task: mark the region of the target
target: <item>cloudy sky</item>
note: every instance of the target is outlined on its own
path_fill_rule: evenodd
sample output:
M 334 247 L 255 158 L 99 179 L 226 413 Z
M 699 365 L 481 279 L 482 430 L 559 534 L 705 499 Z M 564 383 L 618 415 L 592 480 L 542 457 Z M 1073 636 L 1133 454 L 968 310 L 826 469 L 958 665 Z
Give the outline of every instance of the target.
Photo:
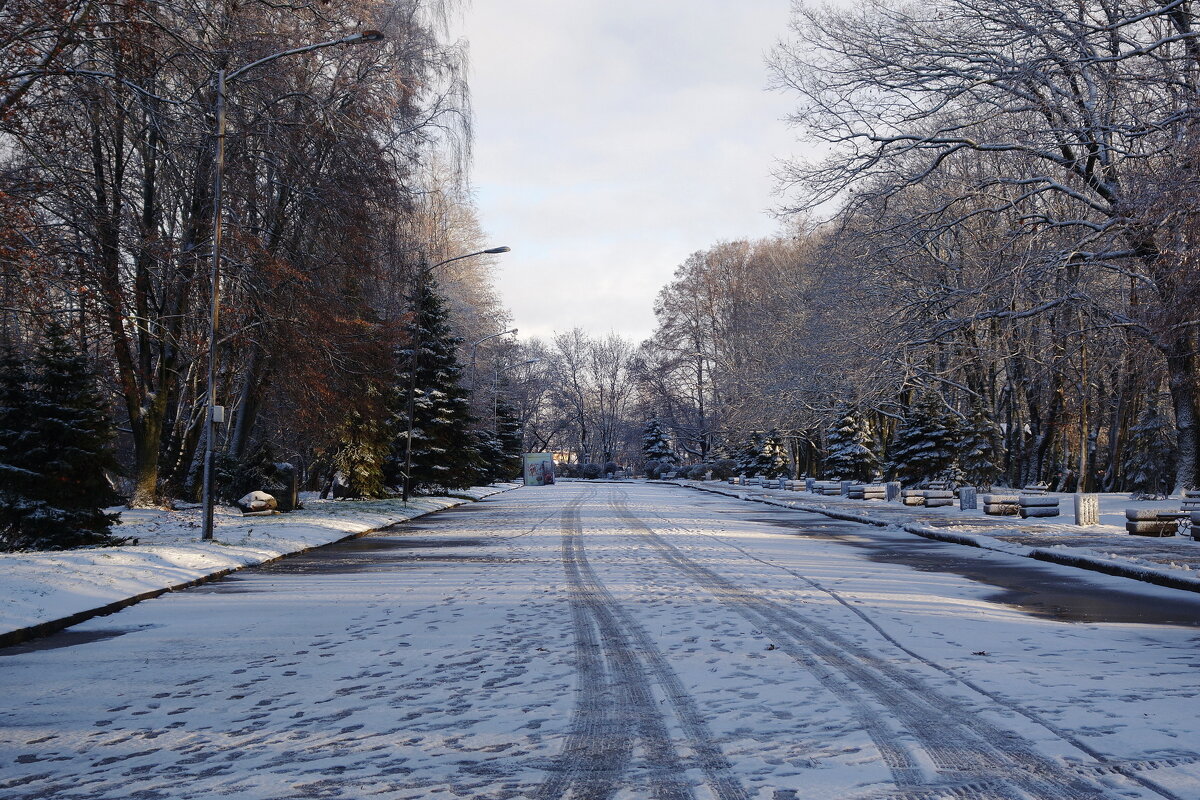
M 638 341 L 652 332 L 654 295 L 687 256 L 721 240 L 770 235 L 779 225 L 768 213 L 773 204 L 771 169 L 775 160 L 798 150 L 782 117 L 789 111 L 789 98 L 766 90 L 765 54 L 786 30 L 790 0 L 474 0 L 466 13 L 464 34 L 470 41 L 476 131 L 474 183 L 483 225 L 493 243 L 512 246 L 498 268 L 499 289 L 523 336 L 546 336 L 578 326 L 597 336 L 612 331 Z

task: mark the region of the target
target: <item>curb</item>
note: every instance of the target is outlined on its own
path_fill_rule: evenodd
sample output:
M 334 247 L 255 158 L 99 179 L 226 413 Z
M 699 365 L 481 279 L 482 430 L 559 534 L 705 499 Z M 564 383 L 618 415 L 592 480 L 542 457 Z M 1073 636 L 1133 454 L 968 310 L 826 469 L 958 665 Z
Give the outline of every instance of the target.
M 1061 549 L 1036 548 L 1010 544 L 991 539 L 984 534 L 968 534 L 937 530 L 914 523 L 896 524 L 854 513 L 837 511 L 796 502 L 786 502 L 764 495 L 752 495 L 747 492 L 731 493 L 703 486 L 671 482 L 670 485 L 714 494 L 725 497 L 819 514 L 835 519 L 884 528 L 892 527 L 927 539 L 968 546 L 1029 558 L 1036 560 L 1140 581 L 1168 588 L 1200 593 L 1200 578 L 1192 578 L 1167 572 L 1151 567 L 1142 567 L 1065 552 Z
M 0 633 L 0 649 L 47 636 L 93 618 L 110 615 L 136 604 L 172 592 L 181 591 L 219 580 L 237 571 L 271 564 L 287 558 L 367 536 L 380 530 L 473 502 L 479 502 L 520 487 L 513 485 L 476 500 L 469 500 L 458 497 L 451 498 L 459 501 L 445 507 L 419 513 L 411 517 L 378 527 L 347 535 L 332 541 L 299 549 L 251 564 L 220 570 L 186 582 L 149 591 L 95 608 L 75 613 L 66 617 Z

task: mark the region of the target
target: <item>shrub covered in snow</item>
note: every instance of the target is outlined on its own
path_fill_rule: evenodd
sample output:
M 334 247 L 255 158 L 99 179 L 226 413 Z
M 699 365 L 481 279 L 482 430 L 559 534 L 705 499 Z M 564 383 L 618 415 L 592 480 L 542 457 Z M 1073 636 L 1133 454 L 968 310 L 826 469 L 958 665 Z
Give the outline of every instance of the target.
M 579 470 L 579 476 L 586 479 L 593 480 L 600 477 L 602 473 L 602 469 L 599 464 L 591 463 L 586 463 Z

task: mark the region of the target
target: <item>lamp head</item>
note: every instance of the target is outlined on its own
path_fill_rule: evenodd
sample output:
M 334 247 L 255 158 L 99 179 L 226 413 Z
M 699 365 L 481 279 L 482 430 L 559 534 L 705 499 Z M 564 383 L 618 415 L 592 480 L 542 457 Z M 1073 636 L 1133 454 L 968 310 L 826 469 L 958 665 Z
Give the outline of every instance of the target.
M 484 253 L 491 254 L 498 254 L 503 253 L 510 252 L 511 248 L 507 246 L 498 246 L 500 247 L 491 248 L 483 251 Z
M 381 31 L 375 30 L 368 30 L 346 37 L 345 43 L 352 44 L 381 41 L 386 37 Z

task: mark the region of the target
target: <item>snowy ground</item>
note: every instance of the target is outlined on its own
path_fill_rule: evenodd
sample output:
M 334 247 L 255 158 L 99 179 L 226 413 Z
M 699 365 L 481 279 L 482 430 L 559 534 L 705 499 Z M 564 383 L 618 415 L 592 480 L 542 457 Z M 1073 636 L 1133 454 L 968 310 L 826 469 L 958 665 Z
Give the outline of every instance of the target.
M 918 539 L 907 533 L 774 508 L 662 485 L 563 483 L 507 493 L 332 550 L 320 550 L 139 605 L 36 643 L 0 651 L 0 762 L 0 795 L 7 799 L 244 798 L 713 798 L 881 800 L 1152 798 L 1200 798 L 1197 626 L 1063 621 L 1003 600 L 994 585 L 890 557 L 913 552 L 970 562 L 983 574 L 1035 570 L 1049 582 L 1080 587 L 1080 598 L 1134 593 L 1150 604 L 1196 603 L 1196 595 L 984 550 Z
M 414 498 L 408 507 L 397 501 L 323 501 L 305 492 L 303 509 L 286 514 L 243 517 L 235 508 L 217 507 L 214 541 L 200 541 L 200 508 L 174 511 L 120 508 L 121 523 L 113 528 L 115 535 L 137 539 L 137 545 L 56 552 L 0 554 L 0 635 L 62 619 L 148 593 L 186 584 L 206 576 L 260 563 L 465 502 L 461 499 L 442 497 Z M 465 490 L 464 496 L 482 498 L 516 486 L 507 484 Z

